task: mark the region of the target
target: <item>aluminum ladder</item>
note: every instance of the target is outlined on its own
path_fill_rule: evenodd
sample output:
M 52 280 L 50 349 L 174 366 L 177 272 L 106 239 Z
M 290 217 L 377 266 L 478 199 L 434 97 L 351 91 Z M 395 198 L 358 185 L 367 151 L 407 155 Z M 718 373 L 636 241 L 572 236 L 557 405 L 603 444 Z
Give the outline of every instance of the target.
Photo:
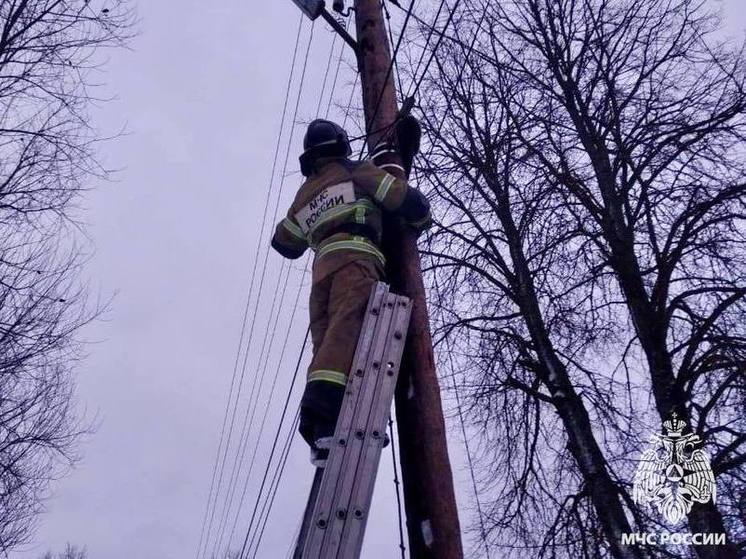
M 293 559 L 355 559 L 360 556 L 367 519 L 396 384 L 411 312 L 410 299 L 389 292 L 389 285 L 378 281 L 372 289 L 334 435 L 334 439 L 325 468 L 316 470 Z

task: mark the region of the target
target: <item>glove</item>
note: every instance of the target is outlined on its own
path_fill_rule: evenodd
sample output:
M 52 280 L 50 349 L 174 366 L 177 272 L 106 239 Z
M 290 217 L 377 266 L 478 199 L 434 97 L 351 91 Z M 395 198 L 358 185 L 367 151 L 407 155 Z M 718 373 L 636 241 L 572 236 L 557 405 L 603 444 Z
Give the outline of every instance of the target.
M 385 140 L 378 143 L 373 150 L 373 152 L 370 157 L 371 161 L 377 166 L 381 167 L 391 163 L 390 155 L 399 156 L 395 143 Z
M 413 163 L 414 157 L 419 153 L 422 130 L 418 120 L 409 113 L 398 121 L 396 127 L 396 133 L 398 149 L 405 171 L 407 177 L 409 176 Z
M 408 226 L 415 230 L 419 235 L 432 226 L 432 218 L 428 199 L 418 190 L 412 187 L 409 187 L 406 195 L 399 212 L 404 219 Z
M 374 164 L 383 168 L 393 165 L 387 157 L 392 154 L 398 155 L 401 158 L 403 166 L 402 170 L 407 178 L 410 174 L 414 158 L 419 153 L 421 136 L 422 131 L 418 120 L 411 115 L 407 115 L 396 122 L 395 137 L 395 141 L 386 140 L 379 142 L 373 150 L 371 158 Z

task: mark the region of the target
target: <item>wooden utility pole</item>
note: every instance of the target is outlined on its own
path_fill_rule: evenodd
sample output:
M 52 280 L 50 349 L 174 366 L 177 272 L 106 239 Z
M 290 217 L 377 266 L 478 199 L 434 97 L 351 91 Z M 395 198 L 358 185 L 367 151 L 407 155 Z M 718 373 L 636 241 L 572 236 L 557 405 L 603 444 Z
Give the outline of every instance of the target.
M 439 385 L 435 369 L 424 287 L 415 233 L 392 220 L 387 225 L 383 248 L 387 258 L 388 277 L 395 291 L 409 297 L 414 303 L 406 346 L 397 388 L 396 401 L 400 453 L 410 554 L 413 559 L 461 559 L 463 555 L 451 467 L 449 461 Z M 396 119 L 397 107 L 391 60 L 380 0 L 354 0 L 358 58 L 369 149 L 373 148 L 390 130 Z M 403 173 L 392 167 L 386 169 L 404 179 Z M 401 165 L 399 158 L 391 154 L 391 163 Z
M 448 454 L 439 385 L 435 369 L 425 294 L 415 233 L 397 220 L 389 218 L 384 229 L 383 250 L 387 258 L 387 274 L 394 291 L 410 298 L 414 304 L 395 397 L 398 424 L 400 455 L 411 559 L 463 559 L 463 554 L 451 467 Z M 397 107 L 391 59 L 380 0 L 354 0 L 357 40 L 353 39 L 339 22 L 327 11 L 323 0 L 292 0 L 312 20 L 322 16 L 356 52 L 361 79 L 368 145 L 371 150 L 391 133 L 397 118 Z M 386 169 L 400 178 L 405 178 L 400 158 L 394 154 L 386 154 L 384 163 L 394 164 Z M 333 7 L 340 12 L 344 9 L 344 1 L 335 0 Z

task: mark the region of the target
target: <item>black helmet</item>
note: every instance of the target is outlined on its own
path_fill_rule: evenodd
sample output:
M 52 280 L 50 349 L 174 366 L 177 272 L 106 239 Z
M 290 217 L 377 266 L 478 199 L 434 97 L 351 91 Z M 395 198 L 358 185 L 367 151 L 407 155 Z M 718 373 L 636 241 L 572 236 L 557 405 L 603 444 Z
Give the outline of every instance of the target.
M 316 119 L 309 124 L 303 142 L 304 151 L 300 158 L 301 170 L 304 176 L 310 176 L 316 159 L 327 157 L 346 157 L 352 153 L 347 133 L 342 127 L 331 121 L 320 119 Z

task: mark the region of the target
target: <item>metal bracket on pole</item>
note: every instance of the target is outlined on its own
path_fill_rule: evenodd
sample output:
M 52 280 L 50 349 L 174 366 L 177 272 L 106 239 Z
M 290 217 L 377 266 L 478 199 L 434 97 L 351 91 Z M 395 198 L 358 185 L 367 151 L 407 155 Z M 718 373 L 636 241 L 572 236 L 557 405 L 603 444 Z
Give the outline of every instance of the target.
M 320 14 L 332 27 L 354 51 L 357 57 L 359 54 L 359 49 L 358 44 L 356 41 L 336 19 L 323 7 Z
M 310 20 L 314 20 L 321 15 L 325 21 L 330 24 L 333 29 L 340 35 L 347 44 L 351 46 L 356 55 L 359 56 L 359 49 L 356 41 L 326 8 L 324 0 L 292 0 Z
M 324 0 L 292 0 L 304 14 L 312 20 L 314 20 L 320 15 L 322 10 L 324 10 Z
M 360 555 L 381 453 L 384 441 L 411 312 L 411 304 L 408 298 L 390 293 L 387 284 L 377 281 L 371 294 L 352 366 L 326 467 L 317 470 L 293 559 L 355 559 Z

